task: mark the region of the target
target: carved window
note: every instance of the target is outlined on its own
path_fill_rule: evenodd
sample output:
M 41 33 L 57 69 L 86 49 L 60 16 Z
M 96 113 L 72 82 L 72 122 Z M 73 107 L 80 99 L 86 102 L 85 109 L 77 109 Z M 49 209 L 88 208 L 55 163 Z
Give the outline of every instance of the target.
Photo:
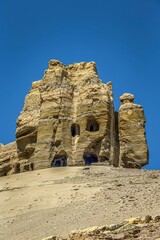
M 71 133 L 72 137 L 75 137 L 76 135 L 80 135 L 80 127 L 77 123 L 73 123 L 75 124 L 72 124 L 71 129 Z
M 99 124 L 96 120 L 95 118 L 88 118 L 87 123 L 86 130 L 92 132 L 99 131 Z

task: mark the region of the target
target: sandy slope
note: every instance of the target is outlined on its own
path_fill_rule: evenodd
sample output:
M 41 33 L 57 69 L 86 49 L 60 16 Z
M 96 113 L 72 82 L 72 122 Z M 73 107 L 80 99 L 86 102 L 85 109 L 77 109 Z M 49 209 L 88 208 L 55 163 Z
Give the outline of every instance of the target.
M 57 235 L 66 236 L 70 231 L 81 228 L 85 228 L 91 226 L 108 224 L 120 222 L 127 218 L 139 216 L 151 215 L 153 216 L 160 215 L 160 171 L 155 171 L 131 169 L 121 169 L 103 166 L 93 166 L 89 167 L 74 167 L 54 168 L 24 173 L 0 178 L 0 240 L 8 239 L 13 240 L 38 240 L 50 235 Z

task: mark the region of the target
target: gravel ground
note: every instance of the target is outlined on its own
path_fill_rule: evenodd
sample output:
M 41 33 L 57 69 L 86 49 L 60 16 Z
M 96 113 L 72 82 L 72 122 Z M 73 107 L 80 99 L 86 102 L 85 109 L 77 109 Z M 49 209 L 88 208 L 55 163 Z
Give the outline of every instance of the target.
M 91 166 L 87 167 L 73 167 L 53 168 L 8 176 L 0 178 L 0 240 L 8 239 L 13 240 L 38 240 L 51 235 L 58 235 L 65 237 L 73 230 L 81 229 L 92 226 L 98 226 L 121 222 L 125 219 L 133 217 L 142 217 L 146 215 L 152 215 L 153 217 L 160 214 L 160 171 L 131 169 L 115 168 L 107 166 Z

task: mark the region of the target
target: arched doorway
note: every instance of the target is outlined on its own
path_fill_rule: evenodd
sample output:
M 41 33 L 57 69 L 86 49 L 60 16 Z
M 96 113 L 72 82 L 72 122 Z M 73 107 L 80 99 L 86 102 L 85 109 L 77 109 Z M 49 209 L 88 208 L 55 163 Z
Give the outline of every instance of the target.
M 60 167 L 67 166 L 67 156 L 65 155 L 56 155 L 51 163 L 51 167 Z
M 83 157 L 85 164 L 86 165 L 91 165 L 93 163 L 98 162 L 98 159 L 96 154 L 84 154 Z

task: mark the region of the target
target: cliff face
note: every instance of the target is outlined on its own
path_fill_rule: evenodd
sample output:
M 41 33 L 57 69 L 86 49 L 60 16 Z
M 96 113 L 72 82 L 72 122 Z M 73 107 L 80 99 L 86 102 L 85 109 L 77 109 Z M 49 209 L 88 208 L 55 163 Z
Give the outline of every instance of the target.
M 98 162 L 107 165 L 130 167 L 140 167 L 148 163 L 147 146 L 144 133 L 144 124 L 145 122 L 142 108 L 138 105 L 131 103 L 126 103 L 122 99 L 119 115 L 119 124 L 118 121 L 118 114 L 114 110 L 112 89 L 112 85 L 110 82 L 106 84 L 102 83 L 97 74 L 96 66 L 94 62 L 73 64 L 66 66 L 56 60 L 51 60 L 42 80 L 33 83 L 30 91 L 25 100 L 24 107 L 17 120 L 16 139 L 18 156 L 18 160 L 20 164 L 20 171 L 30 170 L 58 166 L 84 165 Z M 135 140 L 138 135 L 139 140 Z
M 30 92 L 26 98 L 24 108 L 17 121 L 17 129 L 16 134 L 17 138 L 18 154 L 20 160 L 29 159 L 30 162 L 34 164 L 34 169 L 45 168 L 50 166 L 67 165 L 83 165 L 85 161 L 89 163 L 91 162 L 104 161 L 115 163 L 113 158 L 117 151 L 114 147 L 115 143 L 114 139 L 116 135 L 114 131 L 114 112 L 112 92 L 112 87 L 111 83 L 103 84 L 98 77 L 95 64 L 94 62 L 69 65 L 67 67 L 58 61 L 51 60 L 49 64 L 49 69 L 46 71 L 42 80 L 34 83 Z M 115 160 L 116 165 L 118 160 Z

